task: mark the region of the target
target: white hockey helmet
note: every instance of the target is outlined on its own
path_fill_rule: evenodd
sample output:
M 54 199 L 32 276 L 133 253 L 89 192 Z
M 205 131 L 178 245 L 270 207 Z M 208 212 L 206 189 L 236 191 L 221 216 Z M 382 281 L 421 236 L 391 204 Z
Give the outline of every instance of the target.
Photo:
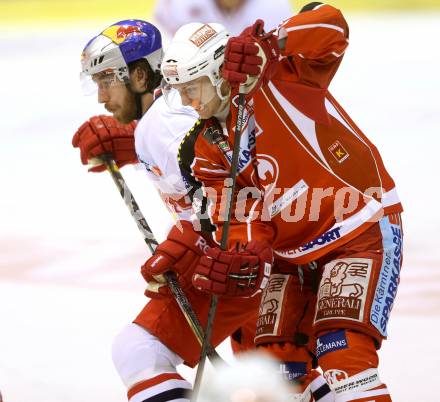
M 116 78 L 121 82 L 127 83 L 129 76 L 128 65 L 129 63 L 143 58 L 147 60 L 150 66 L 153 71 L 160 71 L 160 65 L 163 52 L 160 32 L 154 25 L 142 20 L 122 20 L 110 26 L 89 41 L 83 50 L 81 60 L 82 71 L 81 74 L 81 80 L 83 87 L 84 93 L 93 92 L 92 75 L 105 72 L 114 73 Z
M 222 80 L 221 75 L 220 68 L 223 63 L 225 46 L 230 35 L 223 25 L 216 23 L 189 23 L 179 28 L 164 55 L 161 68 L 164 79 L 167 84 L 182 84 L 194 80 L 203 76 L 207 76 L 210 80 L 213 86 L 218 87 Z

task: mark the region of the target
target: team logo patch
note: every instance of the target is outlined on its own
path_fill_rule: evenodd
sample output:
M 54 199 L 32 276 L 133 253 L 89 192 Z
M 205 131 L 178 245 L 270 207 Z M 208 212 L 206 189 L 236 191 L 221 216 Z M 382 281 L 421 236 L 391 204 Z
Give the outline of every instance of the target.
M 264 290 L 260 306 L 259 315 L 257 322 L 256 336 L 255 339 L 265 336 L 273 336 L 277 335 L 278 328 L 281 314 L 281 308 L 285 292 L 289 279 L 289 275 L 275 274 L 270 277 L 267 287 Z
M 283 379 L 288 381 L 292 381 L 298 378 L 307 374 L 307 363 L 305 362 L 285 362 L 280 364 L 280 372 L 283 377 Z
M 341 163 L 349 157 L 349 154 L 342 145 L 339 141 L 336 141 L 328 148 L 330 152 L 339 163 Z
M 323 274 L 320 285 L 315 315 L 315 323 L 330 319 L 345 319 L 363 322 L 366 298 L 373 263 L 371 259 L 359 258 L 346 258 L 332 261 L 325 265 Z
M 205 43 L 217 33 L 209 24 L 205 24 L 191 35 L 189 39 L 189 40 L 193 43 L 198 47 L 200 47 Z
M 279 174 L 279 166 L 277 160 L 271 156 L 266 154 L 256 154 L 257 164 L 257 169 L 252 171 L 251 176 L 251 180 L 254 185 L 258 188 L 260 186 L 264 188 L 265 193 L 269 193 L 273 188 L 276 184 Z
M 319 358 L 326 354 L 334 351 L 348 348 L 348 345 L 344 329 L 339 331 L 333 332 L 324 335 L 317 338 L 316 353 L 316 357 Z

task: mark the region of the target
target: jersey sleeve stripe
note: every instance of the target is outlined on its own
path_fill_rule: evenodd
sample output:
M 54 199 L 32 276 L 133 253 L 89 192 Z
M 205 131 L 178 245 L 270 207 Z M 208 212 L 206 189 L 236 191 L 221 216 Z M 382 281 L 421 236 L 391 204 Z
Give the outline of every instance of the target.
M 289 32 L 306 29 L 317 28 L 326 28 L 335 30 L 341 32 L 342 34 L 346 34 L 345 33 L 344 29 L 338 26 L 329 24 L 322 23 L 319 23 L 315 24 L 308 24 L 295 26 L 286 28 L 286 31 Z
M 397 191 L 397 190 L 394 186 L 394 188 L 382 194 L 382 200 L 381 200 L 384 207 L 388 207 L 400 203 L 400 200 Z

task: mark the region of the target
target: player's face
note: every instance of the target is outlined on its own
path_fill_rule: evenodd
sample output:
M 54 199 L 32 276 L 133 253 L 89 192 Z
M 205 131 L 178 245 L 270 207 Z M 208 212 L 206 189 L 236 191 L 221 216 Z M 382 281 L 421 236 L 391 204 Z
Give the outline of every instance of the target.
M 212 84 L 208 77 L 202 77 L 184 84 L 176 84 L 171 86 L 178 91 L 180 95 L 183 106 L 190 106 L 194 108 L 202 119 L 206 119 L 212 117 L 218 110 L 221 104 L 221 100 L 218 95 L 215 88 Z
M 115 119 L 124 124 L 126 124 L 136 119 L 136 104 L 134 95 L 128 90 L 124 83 L 113 76 L 108 74 L 104 76 L 93 77 L 98 87 L 98 102 L 104 104 L 105 108 L 111 113 Z

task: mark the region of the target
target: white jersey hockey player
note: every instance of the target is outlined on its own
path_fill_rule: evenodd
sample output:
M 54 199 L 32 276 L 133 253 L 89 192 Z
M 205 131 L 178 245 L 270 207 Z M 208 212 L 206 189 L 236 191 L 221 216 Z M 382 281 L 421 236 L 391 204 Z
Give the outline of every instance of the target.
M 180 99 L 168 99 L 174 103 L 171 108 L 165 101 L 160 92 L 156 91 L 157 99 L 153 102 L 148 111 L 139 121 L 135 130 L 135 148 L 138 160 L 143 164 L 150 179 L 154 182 L 164 201 L 175 216 L 182 220 L 191 220 L 191 204 L 186 196 L 187 190 L 182 180 L 177 160 L 178 147 L 185 134 L 190 130 L 199 117 L 193 108 L 181 106 Z
M 113 361 L 126 388 L 129 402 L 152 401 L 188 401 L 191 384 L 177 373 L 176 366 L 183 362 L 192 368 L 197 364 L 201 348 L 160 275 L 171 270 L 177 273 L 180 284 L 202 324 L 206 324 L 209 298 L 192 286 L 191 279 L 195 265 L 205 250 L 206 241 L 203 233 L 194 231 L 188 219 L 190 212 L 183 196 L 179 198 L 176 194 L 183 195 L 184 186 L 179 174 L 177 160 L 177 145 L 196 119 L 196 114 L 180 109 L 169 109 L 162 96 L 155 99 L 153 93 L 161 81 L 159 66 L 162 54 L 161 37 L 156 27 L 144 21 L 136 20 L 126 20 L 113 24 L 91 40 L 84 49 L 82 57 L 82 80 L 85 88 L 97 87 L 98 99 L 113 116 L 95 116 L 81 126 L 73 138 L 73 146 L 80 148 L 82 163 L 109 151 L 119 166 L 141 161 L 161 191 L 170 201 L 181 218 L 180 228 L 173 226 L 166 240 L 159 245 L 155 253 L 142 267 L 141 271 L 148 284 L 146 295 L 151 299 L 131 324 L 124 328 L 114 341 L 113 350 Z M 237 309 L 237 302 L 220 298 L 212 340 L 212 344 L 216 346 L 232 333 L 237 342 L 233 344 L 236 350 L 252 347 L 259 300 L 259 296 L 245 300 Z M 217 46 L 224 46 L 228 37 L 227 33 L 217 38 Z M 104 171 L 104 166 L 94 166 L 90 171 Z M 135 119 L 140 119 L 134 133 Z

